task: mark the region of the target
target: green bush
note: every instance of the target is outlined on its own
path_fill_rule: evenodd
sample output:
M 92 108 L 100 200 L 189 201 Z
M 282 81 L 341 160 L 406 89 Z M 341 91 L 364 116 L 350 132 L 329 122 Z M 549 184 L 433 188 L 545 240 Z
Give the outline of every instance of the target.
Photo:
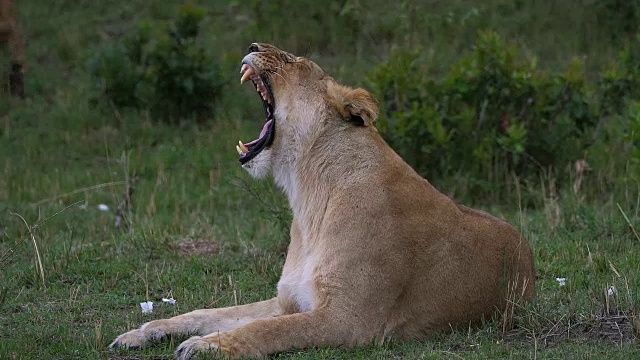
M 590 173 L 583 187 L 590 198 L 611 199 L 629 204 L 636 204 L 640 190 L 640 100 L 630 101 L 620 110 L 621 114 L 616 114 L 603 118 L 603 123 L 594 135 L 593 143 L 588 147 L 585 158 L 590 165 Z
M 564 74 L 552 75 L 537 69 L 535 60 L 523 60 L 515 47 L 506 44 L 493 32 L 481 33 L 472 51 L 451 67 L 446 75 L 439 79 L 433 79 L 425 71 L 420 52 L 394 52 L 388 61 L 375 68 L 368 76 L 368 80 L 381 101 L 380 129 L 387 141 L 422 174 L 433 180 L 459 178 L 463 173 L 464 193 L 500 196 L 505 186 L 513 183 L 514 176 L 523 180 L 539 180 L 541 174 L 554 169 L 562 169 L 572 162 L 583 157 L 594 127 L 598 122 L 598 107 L 592 105 L 580 61 L 575 60 Z
M 204 10 L 197 8 L 192 5 L 185 5 L 180 10 L 177 19 L 169 24 L 147 21 L 141 23 L 137 30 L 117 43 L 105 48 L 94 56 L 90 63 L 89 70 L 100 93 L 117 107 L 130 107 L 149 110 L 154 118 L 173 121 L 193 117 L 202 120 L 212 112 L 214 103 L 220 94 L 222 83 L 219 65 L 213 58 L 197 41 L 200 24 L 205 14 Z

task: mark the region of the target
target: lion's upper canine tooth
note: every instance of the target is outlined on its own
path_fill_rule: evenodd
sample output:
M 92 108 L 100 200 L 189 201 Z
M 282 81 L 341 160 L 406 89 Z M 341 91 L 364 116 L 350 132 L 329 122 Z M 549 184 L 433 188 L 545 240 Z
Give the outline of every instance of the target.
M 271 100 L 269 96 L 265 85 L 262 80 L 251 66 L 247 64 L 243 64 L 240 70 L 243 74 L 241 78 L 241 84 L 242 84 L 250 79 L 254 82 L 256 90 L 261 95 L 262 99 L 271 104 Z M 240 141 L 240 147 L 242 150 L 242 144 Z
M 252 67 L 248 67 L 244 73 L 241 78 L 241 84 L 242 84 L 251 78 L 251 77 L 255 72 Z
M 249 151 L 247 147 L 241 142 L 243 141 L 239 141 L 238 144 L 239 149 L 240 149 L 245 153 Z

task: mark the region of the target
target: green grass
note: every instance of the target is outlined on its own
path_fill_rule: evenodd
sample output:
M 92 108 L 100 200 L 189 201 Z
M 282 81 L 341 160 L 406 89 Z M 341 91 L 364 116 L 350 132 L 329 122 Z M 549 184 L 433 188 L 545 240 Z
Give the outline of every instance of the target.
M 0 358 L 16 359 L 171 358 L 177 342 L 141 351 L 108 352 L 107 345 L 119 334 L 142 323 L 205 307 L 218 307 L 272 298 L 286 252 L 289 214 L 285 198 L 270 181 L 254 181 L 240 168 L 234 146 L 238 139 L 249 140 L 259 131 L 260 105 L 251 90 L 238 86 L 238 63 L 245 48 L 261 29 L 253 29 L 252 11 L 231 4 L 212 4 L 203 42 L 217 49 L 228 75 L 226 93 L 209 125 L 174 127 L 156 123 L 144 113 L 90 105 L 92 86 L 85 66 L 94 49 L 130 28 L 143 17 L 171 18 L 177 1 L 153 7 L 142 1 L 116 1 L 107 3 L 79 2 L 20 3 L 20 16 L 29 41 L 26 86 L 29 98 L 19 102 L 0 95 L 0 256 L 7 254 L 0 266 Z M 425 341 L 402 344 L 392 342 L 350 350 L 316 349 L 289 352 L 276 357 L 296 359 L 372 358 L 455 359 L 514 358 L 625 359 L 638 358 L 637 328 L 631 325 L 640 300 L 640 244 L 630 227 L 640 232 L 637 198 L 618 200 L 632 224 L 627 223 L 614 200 L 601 204 L 583 203 L 578 196 L 563 193 L 560 200 L 547 199 L 544 209 L 520 209 L 516 206 L 477 205 L 508 220 L 528 237 L 533 249 L 539 277 L 535 302 L 516 311 L 515 328 L 503 334 L 500 318 L 480 328 L 437 334 Z M 554 7 L 527 5 L 514 11 L 498 6 L 506 1 L 496 1 L 494 9 L 473 1 L 456 1 L 433 7 L 428 14 L 434 20 L 408 33 L 400 26 L 406 13 L 388 11 L 376 24 L 371 20 L 388 8 L 359 12 L 366 21 L 366 32 L 340 40 L 339 34 L 287 33 L 287 23 L 275 17 L 261 37 L 293 51 L 309 52 L 327 71 L 346 84 L 359 85 L 370 65 L 384 59 L 390 46 L 419 46 L 433 53 L 434 69 L 447 67 L 459 49 L 470 46 L 479 21 L 523 42 L 550 69 L 575 55 L 586 56 L 591 69 L 607 62 L 616 51 L 603 34 L 583 40 L 594 31 L 595 22 L 579 7 L 567 20 Z M 136 176 L 129 230 L 115 230 L 113 212 L 123 198 L 125 179 Z M 22 215 L 33 229 L 44 272 L 44 283 L 36 267 L 34 247 L 25 224 L 14 213 Z M 466 9 L 475 4 L 480 14 L 467 26 L 447 26 L 448 16 L 460 23 Z M 156 303 L 153 314 L 141 314 L 139 303 L 148 299 Z M 178 301 L 175 306 L 158 302 L 170 294 Z M 555 278 L 567 277 L 567 285 L 561 288 Z M 613 297 L 604 295 L 612 284 L 617 290 Z M 98 203 L 110 206 L 111 212 L 98 211 Z M 568 31 L 570 24 L 581 24 L 575 32 Z M 336 22 L 337 33 L 346 22 Z

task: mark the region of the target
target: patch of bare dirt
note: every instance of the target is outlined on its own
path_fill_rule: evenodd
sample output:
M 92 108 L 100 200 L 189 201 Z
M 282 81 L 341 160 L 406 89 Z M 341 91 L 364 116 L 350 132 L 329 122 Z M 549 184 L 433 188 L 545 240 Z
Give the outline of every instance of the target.
M 638 333 L 636 327 L 640 324 L 639 320 L 630 314 L 622 313 L 615 314 L 601 315 L 594 318 L 586 319 L 575 319 L 571 321 L 564 319 L 555 324 L 549 326 L 536 336 L 538 344 L 547 347 L 552 347 L 560 345 L 567 341 L 574 341 L 591 343 L 598 342 L 606 342 L 615 345 L 620 345 L 633 342 L 638 339 Z M 531 333 L 520 329 L 516 329 L 504 335 L 506 343 L 516 343 L 524 341 L 531 341 Z M 637 324 L 634 328 L 634 322 Z
M 210 239 L 182 239 L 177 245 L 178 248 L 183 255 L 189 256 L 193 256 L 215 254 L 220 254 L 220 244 L 216 240 Z
M 107 355 L 109 360 L 139 360 L 143 358 L 140 356 L 123 356 L 115 355 L 111 353 L 107 353 L 106 355 Z M 171 357 L 161 356 L 155 356 L 151 359 L 158 360 L 167 360 L 171 359 Z

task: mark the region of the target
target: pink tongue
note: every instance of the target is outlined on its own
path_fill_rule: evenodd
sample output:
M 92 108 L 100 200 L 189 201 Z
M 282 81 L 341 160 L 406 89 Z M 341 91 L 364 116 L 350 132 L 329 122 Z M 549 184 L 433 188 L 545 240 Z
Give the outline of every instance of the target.
M 270 121 L 266 122 L 262 129 L 258 138 L 258 139 L 252 141 L 248 143 L 243 144 L 248 147 L 254 144 L 260 140 L 266 133 L 269 127 L 273 120 L 268 120 Z

